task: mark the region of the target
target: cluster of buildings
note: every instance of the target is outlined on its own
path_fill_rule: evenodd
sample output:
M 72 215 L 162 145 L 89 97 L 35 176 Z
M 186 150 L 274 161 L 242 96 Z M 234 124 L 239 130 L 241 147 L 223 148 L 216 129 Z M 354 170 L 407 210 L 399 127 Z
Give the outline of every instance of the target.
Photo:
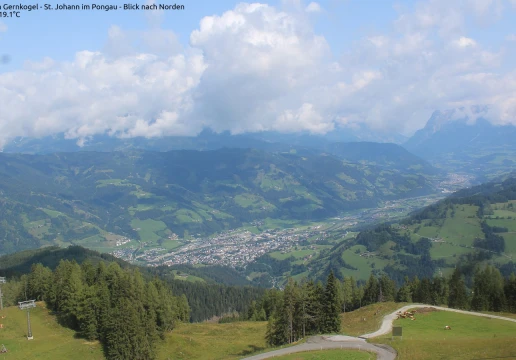
M 128 243 L 131 241 L 129 238 L 125 237 L 121 237 L 117 239 L 116 240 L 116 247 L 118 247 Z
M 320 232 L 313 229 L 304 230 L 294 229 L 285 229 L 283 230 L 271 230 L 257 234 L 252 233 L 248 231 L 240 231 L 234 230 L 225 232 L 210 238 L 204 238 L 194 239 L 184 246 L 172 253 L 162 254 L 151 259 L 146 259 L 150 265 L 200 264 L 219 265 L 234 267 L 241 267 L 251 262 L 258 257 L 270 252 L 277 251 L 288 252 L 299 243 L 315 236 L 320 236 Z

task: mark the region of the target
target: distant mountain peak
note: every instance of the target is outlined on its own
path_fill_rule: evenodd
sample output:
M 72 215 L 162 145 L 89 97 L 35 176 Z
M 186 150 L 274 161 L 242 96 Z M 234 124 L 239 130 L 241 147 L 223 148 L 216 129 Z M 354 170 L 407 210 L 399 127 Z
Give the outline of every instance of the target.
M 440 130 L 447 123 L 456 121 L 460 122 L 464 122 L 469 125 L 473 125 L 480 119 L 485 120 L 491 107 L 487 105 L 474 105 L 474 106 L 454 108 L 455 109 L 437 110 L 433 112 L 425 127 L 421 130 L 425 130 L 428 132 L 434 133 Z
M 499 124 L 491 111 L 491 107 L 483 105 L 436 111 L 432 115 L 424 128 L 417 131 L 403 146 L 411 152 L 427 160 L 433 161 L 434 165 L 438 163 L 456 171 L 460 169 L 477 173 L 494 174 L 508 169 L 516 164 L 512 157 L 516 152 L 516 125 Z

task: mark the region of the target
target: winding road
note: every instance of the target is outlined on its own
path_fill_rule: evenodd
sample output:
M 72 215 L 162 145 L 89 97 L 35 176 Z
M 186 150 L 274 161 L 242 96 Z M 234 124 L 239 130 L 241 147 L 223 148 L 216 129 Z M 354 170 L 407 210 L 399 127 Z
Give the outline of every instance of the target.
M 377 360 L 392 360 L 396 359 L 397 354 L 394 349 L 386 345 L 377 345 L 366 342 L 365 340 L 388 334 L 391 332 L 393 322 L 396 318 L 399 311 L 403 312 L 412 309 L 419 308 L 430 307 L 440 310 L 448 311 L 470 315 L 490 318 L 504 320 L 516 323 L 516 319 L 461 310 L 421 304 L 414 304 L 402 307 L 384 317 L 380 329 L 372 333 L 362 335 L 358 337 L 345 336 L 341 335 L 323 336 L 313 336 L 307 339 L 305 343 L 241 359 L 244 360 L 259 360 L 270 359 L 279 356 L 294 353 L 308 351 L 331 349 L 342 349 L 361 350 L 373 352 L 377 354 Z

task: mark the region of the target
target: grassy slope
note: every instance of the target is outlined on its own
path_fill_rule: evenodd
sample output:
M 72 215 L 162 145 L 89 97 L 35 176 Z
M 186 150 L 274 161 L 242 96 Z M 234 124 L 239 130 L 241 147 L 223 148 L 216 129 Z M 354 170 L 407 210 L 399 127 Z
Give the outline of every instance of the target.
M 416 315 L 416 321 L 398 320 L 393 324 L 403 327 L 403 339 L 396 339 L 392 341 L 390 336 L 386 336 L 375 339 L 371 342 L 388 344 L 398 351 L 398 360 L 406 360 L 447 359 L 462 360 L 497 358 L 516 356 L 516 343 L 513 338 L 516 333 L 516 324 L 500 320 L 475 317 L 443 311 Z M 446 325 L 452 326 L 452 331 L 443 330 Z
M 376 338 L 371 342 L 389 344 L 399 352 L 399 359 L 421 360 L 430 359 L 475 359 L 516 355 L 516 343 L 514 339 L 516 332 L 516 324 L 499 320 L 475 317 L 440 311 L 424 314 L 417 314 L 417 321 L 399 320 L 394 324 L 403 326 L 404 336 L 402 340 L 391 341 L 390 336 Z M 174 359 L 204 359 L 209 360 L 238 359 L 256 352 L 269 351 L 265 343 L 266 322 L 242 322 L 226 324 L 203 323 L 199 324 L 181 324 L 160 343 L 158 350 L 158 360 Z M 99 342 L 89 342 L 75 338 L 73 331 L 60 327 L 53 316 L 41 304 L 31 312 L 34 340 L 30 341 L 26 340 L 26 313 L 14 307 L 5 309 L 1 314 L 7 316 L 0 321 L 5 328 L 0 330 L 0 344 L 5 344 L 10 353 L 1 355 L 3 359 L 13 360 L 18 359 L 104 359 Z M 343 315 L 342 333 L 350 335 L 360 335 L 377 329 L 384 315 L 406 304 L 392 303 L 383 303 L 365 307 Z M 337 359 L 364 360 L 369 358 L 367 353 L 331 351 L 305 353 L 283 358 L 288 359 L 314 359 L 328 360 Z M 452 326 L 452 331 L 442 330 L 446 324 Z
M 183 324 L 177 327 L 172 333 L 168 334 L 158 353 L 158 359 L 166 360 L 168 358 L 180 360 L 185 359 L 204 359 L 208 360 L 223 359 L 239 359 L 254 352 L 266 349 L 265 336 L 266 326 L 266 322 L 237 322 L 239 323 L 217 324 L 210 323 L 190 324 Z
M 71 330 L 61 327 L 57 322 L 54 316 L 50 315 L 40 302 L 37 308 L 32 310 L 30 314 L 33 335 L 34 339 L 29 341 L 26 337 L 27 331 L 26 311 L 22 311 L 15 307 L 6 308 L 0 312 L 1 316 L 7 316 L 3 319 L 0 319 L 0 323 L 4 324 L 4 328 L 0 330 L 0 344 L 4 344 L 9 352 L 5 354 L 0 354 L 0 358 L 5 360 L 50 359 L 88 359 L 97 360 L 104 359 L 101 346 L 98 342 L 88 342 L 82 339 L 75 338 L 75 332 Z
M 392 312 L 407 304 L 403 303 L 386 302 L 386 303 L 377 304 L 366 306 L 351 312 L 343 314 L 341 314 L 342 325 L 341 330 L 342 333 L 350 336 L 359 336 L 377 330 L 380 326 L 384 316 Z
M 425 237 L 443 240 L 439 242 L 432 242 L 430 253 L 433 260 L 442 260 L 446 261 L 446 266 L 436 270 L 435 275 L 449 275 L 452 271 L 460 256 L 466 254 L 484 250 L 473 247 L 475 239 L 485 237 L 481 228 L 481 223 L 484 219 L 491 226 L 506 227 L 510 232 L 498 234 L 505 238 L 506 249 L 503 255 L 492 254 L 492 258 L 489 262 L 493 264 L 503 264 L 516 259 L 516 208 L 507 209 L 508 203 L 493 203 L 494 214 L 480 218 L 477 215 L 478 206 L 470 205 L 455 205 L 453 218 L 451 209 L 447 211 L 447 218 L 440 220 L 424 219 L 420 224 L 416 223 L 408 226 L 393 225 L 401 234 L 408 232 L 414 243 Z M 357 270 L 341 267 L 340 271 L 343 276 L 352 276 L 356 279 L 366 281 L 373 270 L 382 270 L 388 265 L 395 265 L 399 263 L 392 257 L 395 253 L 391 248 L 395 243 L 388 242 L 368 257 L 360 255 L 368 250 L 362 245 L 354 245 L 344 250 L 340 248 L 336 250 L 340 255 L 344 262 Z M 323 259 L 313 257 L 314 261 L 318 261 L 327 264 L 333 251 Z M 285 257 L 293 254 L 280 254 Z M 272 254 L 278 259 L 278 254 Z M 311 265 L 310 260 L 306 266 Z

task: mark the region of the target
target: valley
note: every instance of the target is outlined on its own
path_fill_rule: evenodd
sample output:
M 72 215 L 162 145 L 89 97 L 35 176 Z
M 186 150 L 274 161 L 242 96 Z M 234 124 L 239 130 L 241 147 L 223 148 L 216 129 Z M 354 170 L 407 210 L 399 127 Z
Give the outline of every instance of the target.
M 0 154 L 0 215 L 9 221 L 0 226 L 0 235 L 5 239 L 0 245 L 0 254 L 43 246 L 76 244 L 106 252 L 116 251 L 122 257 L 137 256 L 140 250 L 164 249 L 171 250 L 193 240 L 248 226 L 254 221 L 263 221 L 265 225 L 261 231 L 276 228 L 275 221 L 284 227 L 311 222 L 320 222 L 346 213 L 363 209 L 373 209 L 382 204 L 417 197 L 432 196 L 439 192 L 439 183 L 445 178 L 430 171 L 412 172 L 350 162 L 326 155 L 297 155 L 289 153 L 270 153 L 247 149 L 222 149 L 213 151 L 174 151 L 165 153 L 147 152 L 102 153 L 84 152 L 41 155 Z
M 392 221 L 403 217 L 415 210 L 441 199 L 442 195 L 427 196 L 387 202 L 377 208 L 360 210 L 343 214 L 339 217 L 319 222 L 285 222 L 268 219 L 257 221 L 238 229 L 232 230 L 204 238 L 191 236 L 189 240 L 167 240 L 178 245 L 174 249 L 156 248 L 151 245 L 140 246 L 128 245 L 122 250 L 115 250 L 110 253 L 125 260 L 141 262 L 152 266 L 162 265 L 187 264 L 195 265 L 200 264 L 221 265 L 235 267 L 244 267 L 261 255 L 278 252 L 285 258 L 292 252 L 295 256 L 302 254 L 310 257 L 316 254 L 319 250 L 330 247 L 335 243 L 341 240 L 340 231 L 336 237 L 334 232 L 348 229 L 365 224 L 373 224 L 384 221 Z M 127 244 L 135 244 L 134 240 Z
M 510 25 L 516 18 L 516 1 L 468 0 L 345 1 L 289 0 L 248 2 L 203 0 L 168 5 L 162 0 L 119 5 L 117 12 L 90 11 L 90 4 L 43 6 L 48 16 L 24 12 L 32 6 L 0 4 L 17 16 L 10 19 L 0 12 L 0 259 L 0 360 L 64 359 L 121 360 L 367 360 L 484 360 L 516 357 L 516 70 L 516 32 Z

